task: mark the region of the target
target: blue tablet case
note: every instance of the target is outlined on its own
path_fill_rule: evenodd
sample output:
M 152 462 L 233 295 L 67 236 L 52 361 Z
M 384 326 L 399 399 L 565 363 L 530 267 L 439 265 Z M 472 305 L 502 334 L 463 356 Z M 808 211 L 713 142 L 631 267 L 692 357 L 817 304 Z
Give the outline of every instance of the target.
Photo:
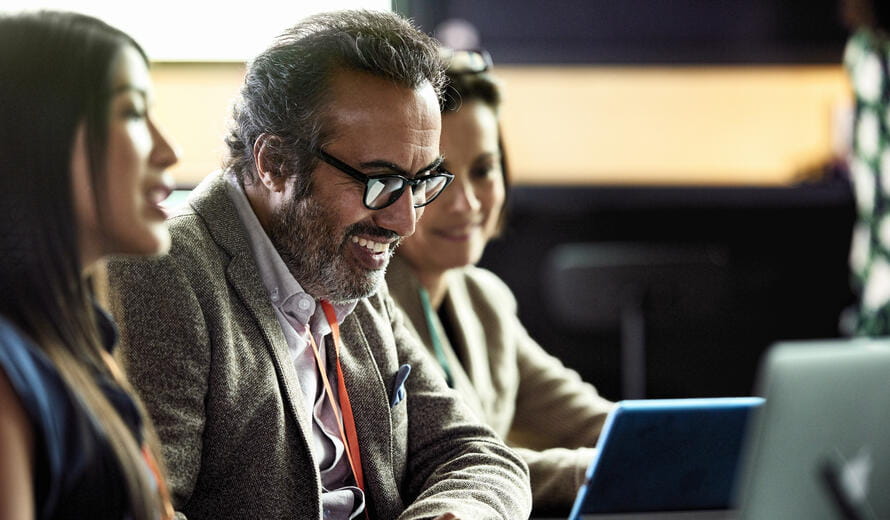
M 727 509 L 730 505 L 748 419 L 751 411 L 763 403 L 763 399 L 755 397 L 723 398 L 632 400 L 618 402 L 606 421 L 597 445 L 597 453 L 588 470 L 585 484 L 581 487 L 569 518 L 576 520 L 583 514 L 664 511 L 681 511 Z

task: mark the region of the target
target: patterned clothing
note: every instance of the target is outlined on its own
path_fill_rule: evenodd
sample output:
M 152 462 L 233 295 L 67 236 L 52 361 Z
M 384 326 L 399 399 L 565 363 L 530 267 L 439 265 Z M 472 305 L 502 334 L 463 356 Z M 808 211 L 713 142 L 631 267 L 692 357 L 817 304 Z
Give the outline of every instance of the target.
M 853 151 L 850 160 L 850 168 L 857 204 L 858 220 L 854 230 L 850 258 L 855 288 L 861 295 L 856 334 L 874 336 L 890 334 L 890 130 L 890 75 L 888 69 L 889 42 L 876 37 L 873 33 L 863 30 L 854 34 L 847 44 L 844 60 L 855 94 L 855 115 L 853 133 Z

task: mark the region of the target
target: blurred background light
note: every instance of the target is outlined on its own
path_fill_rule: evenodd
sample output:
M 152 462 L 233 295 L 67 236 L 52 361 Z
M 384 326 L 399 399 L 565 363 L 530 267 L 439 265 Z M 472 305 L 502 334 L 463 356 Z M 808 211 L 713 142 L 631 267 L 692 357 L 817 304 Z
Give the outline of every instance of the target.
M 391 0 L 341 0 L 307 1 L 256 0 L 248 3 L 220 2 L 209 3 L 178 0 L 158 0 L 142 3 L 101 0 L 4 0 L 0 11 L 11 12 L 26 10 L 52 9 L 75 11 L 95 16 L 130 34 L 143 46 L 153 61 L 190 62 L 229 61 L 246 61 L 264 49 L 275 35 L 305 17 L 317 12 L 340 9 L 361 8 L 390 11 Z

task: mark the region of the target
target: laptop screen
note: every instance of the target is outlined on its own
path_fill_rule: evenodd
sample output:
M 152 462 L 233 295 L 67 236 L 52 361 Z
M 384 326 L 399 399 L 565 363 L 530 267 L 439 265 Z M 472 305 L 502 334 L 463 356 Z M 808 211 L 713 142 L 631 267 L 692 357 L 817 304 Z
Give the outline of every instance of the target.
M 745 448 L 739 500 L 740 517 L 744 519 L 783 518 L 829 519 L 890 518 L 890 408 L 890 340 L 844 339 L 780 343 L 770 348 L 761 365 L 757 392 L 767 397 L 765 405 L 755 414 Z

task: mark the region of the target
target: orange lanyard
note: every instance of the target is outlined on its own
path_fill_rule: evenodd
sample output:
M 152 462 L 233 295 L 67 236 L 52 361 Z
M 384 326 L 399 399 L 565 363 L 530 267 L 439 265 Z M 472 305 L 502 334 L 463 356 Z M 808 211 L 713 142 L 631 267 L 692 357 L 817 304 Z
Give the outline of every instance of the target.
M 143 443 L 142 450 L 142 456 L 156 480 L 158 491 L 161 501 L 161 506 L 163 510 L 161 516 L 161 520 L 173 520 L 175 513 L 172 504 L 167 486 L 164 478 L 160 471 L 154 456 L 148 446 Z
M 341 341 L 339 331 L 339 327 L 334 309 L 328 301 L 320 300 L 321 305 L 332 332 L 335 353 L 338 389 L 338 398 L 341 414 L 334 413 L 340 431 L 341 439 L 346 447 L 345 451 L 357 485 L 360 489 L 365 490 L 356 428 L 351 405 L 346 388 L 339 355 Z M 326 363 L 321 357 L 320 352 L 311 331 L 309 331 L 309 339 L 313 349 L 326 392 L 332 404 L 334 403 L 333 391 L 326 373 Z

